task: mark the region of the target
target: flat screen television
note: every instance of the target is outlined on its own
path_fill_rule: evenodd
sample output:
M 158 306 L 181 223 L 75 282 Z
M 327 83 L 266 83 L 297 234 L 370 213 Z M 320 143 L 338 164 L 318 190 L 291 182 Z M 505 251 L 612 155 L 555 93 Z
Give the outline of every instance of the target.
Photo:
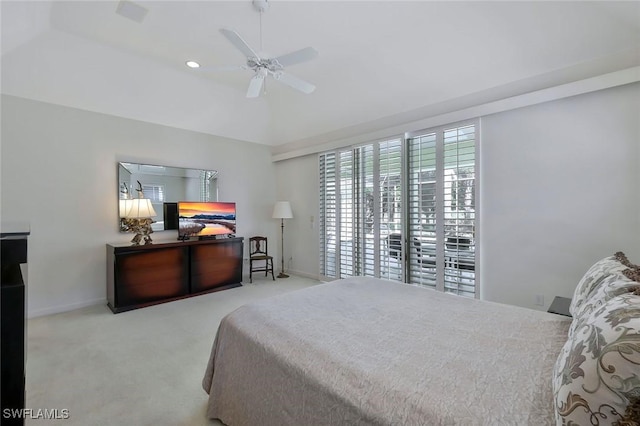
M 236 231 L 236 204 L 233 202 L 178 202 L 178 233 L 179 239 L 187 239 L 192 236 L 200 238 L 215 238 L 218 236 L 226 236 L 235 235 Z

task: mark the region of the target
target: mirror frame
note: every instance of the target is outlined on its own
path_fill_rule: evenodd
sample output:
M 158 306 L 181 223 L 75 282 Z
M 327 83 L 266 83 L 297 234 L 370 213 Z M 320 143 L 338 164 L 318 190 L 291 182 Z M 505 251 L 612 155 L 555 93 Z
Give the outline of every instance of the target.
M 165 230 L 164 223 L 164 212 L 162 207 L 163 203 L 176 203 L 180 201 L 218 201 L 218 182 L 219 174 L 217 170 L 196 169 L 170 166 L 139 163 L 131 161 L 120 161 L 116 163 L 117 171 L 118 220 L 119 232 L 127 232 L 127 228 L 124 224 L 120 211 L 121 200 L 128 198 L 138 198 L 137 185 L 132 185 L 132 180 L 141 181 L 142 186 L 161 186 L 165 189 L 167 183 L 171 184 L 181 179 L 194 179 L 197 183 L 198 189 L 194 188 L 195 184 L 188 188 L 186 184 L 178 185 L 184 188 L 183 197 L 167 196 L 168 191 L 162 190 L 162 201 L 151 199 L 157 214 L 152 228 L 155 232 Z M 201 199 L 201 183 L 203 172 L 212 174 L 208 177 L 209 183 L 209 197 L 205 200 Z M 136 178 L 132 179 L 130 175 L 137 175 L 147 177 L 157 177 L 156 182 Z M 129 178 L 121 176 L 123 169 L 130 173 Z M 127 183 L 125 189 L 123 183 Z M 198 194 L 193 196 L 194 192 Z

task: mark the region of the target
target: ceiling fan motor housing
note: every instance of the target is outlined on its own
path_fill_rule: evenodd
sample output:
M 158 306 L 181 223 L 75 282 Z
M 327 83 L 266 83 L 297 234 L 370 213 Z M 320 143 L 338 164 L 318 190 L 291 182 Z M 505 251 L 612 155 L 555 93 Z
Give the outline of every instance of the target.
M 283 66 L 275 59 L 247 58 L 247 67 L 255 71 L 259 69 L 264 68 L 270 71 L 274 72 L 283 69 Z

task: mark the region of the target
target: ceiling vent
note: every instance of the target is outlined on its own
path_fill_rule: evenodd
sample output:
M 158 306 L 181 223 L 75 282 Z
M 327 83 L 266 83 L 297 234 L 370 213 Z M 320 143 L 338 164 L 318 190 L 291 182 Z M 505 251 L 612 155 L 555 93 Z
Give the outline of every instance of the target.
M 116 13 L 122 16 L 132 20 L 141 24 L 149 10 L 134 3 L 130 1 L 125 0 L 121 0 L 118 4 L 116 11 Z

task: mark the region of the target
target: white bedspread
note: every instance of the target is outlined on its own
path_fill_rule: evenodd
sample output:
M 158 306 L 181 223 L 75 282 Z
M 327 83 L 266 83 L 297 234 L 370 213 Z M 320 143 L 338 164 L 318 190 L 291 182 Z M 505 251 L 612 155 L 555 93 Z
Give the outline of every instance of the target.
M 203 381 L 203 388 L 209 393 L 208 416 L 232 425 L 545 425 L 554 423 L 551 385 L 552 367 L 567 336 L 570 319 L 538 311 L 464 298 L 404 284 L 370 278 L 358 277 L 315 286 L 243 306 L 222 319 Z

